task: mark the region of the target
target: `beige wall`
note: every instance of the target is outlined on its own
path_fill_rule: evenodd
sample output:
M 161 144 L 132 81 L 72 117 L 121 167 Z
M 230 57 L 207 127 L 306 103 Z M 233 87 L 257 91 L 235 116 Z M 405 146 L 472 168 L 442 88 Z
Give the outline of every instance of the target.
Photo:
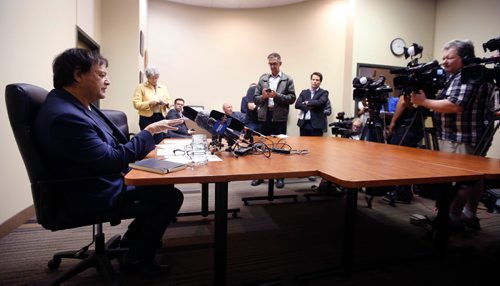
M 32 83 L 48 89 L 52 88 L 51 63 L 55 55 L 64 49 L 75 45 L 76 33 L 75 29 L 76 21 L 76 1 L 60 0 L 43 1 L 35 0 L 5 0 L 0 2 L 0 34 L 2 41 L 0 57 L 3 67 L 0 71 L 0 93 L 2 94 L 0 102 L 0 128 L 2 136 L 0 152 L 1 159 L 0 164 L 0 223 L 6 220 L 25 208 L 32 204 L 32 200 L 28 178 L 8 121 L 3 93 L 5 86 L 10 83 L 23 82 Z M 61 11 L 74 11 L 71 13 L 61 13 Z
M 201 104 L 209 108 L 219 109 L 225 100 L 231 100 L 237 107 L 249 83 L 257 80 L 259 75 L 268 71 L 266 56 L 270 51 L 279 51 L 283 57 L 283 71 L 294 76 L 297 92 L 309 86 L 309 73 L 320 70 L 325 76 L 323 87 L 331 91 L 334 112 L 353 110 L 351 84 L 357 62 L 388 65 L 405 65 L 407 61 L 390 53 L 389 44 L 393 37 L 403 37 L 407 43 L 417 42 L 425 47 L 423 62 L 440 56 L 440 48 L 445 41 L 452 38 L 471 38 L 478 46 L 490 38 L 498 36 L 499 18 L 495 14 L 500 8 L 497 0 L 439 0 L 436 8 L 433 0 L 414 1 L 410 0 L 358 0 L 354 1 L 344 0 L 315 0 L 279 8 L 243 10 L 229 10 L 186 7 L 157 0 L 44 0 L 1 0 L 0 5 L 0 35 L 2 39 L 0 58 L 5 68 L 0 71 L 0 87 L 16 82 L 28 82 L 50 89 L 52 85 L 51 64 L 55 55 L 76 44 L 75 25 L 79 26 L 101 46 L 101 51 L 110 61 L 109 72 L 112 84 L 106 99 L 101 103 L 103 107 L 123 110 L 128 114 L 132 131 L 137 131 L 137 115 L 131 104 L 132 93 L 139 80 L 138 75 L 143 66 L 143 59 L 139 54 L 139 30 L 143 29 L 150 62 L 156 64 L 162 71 L 161 82 L 167 84 L 174 97 L 184 97 L 191 104 Z M 0 100 L 0 124 L 2 136 L 0 152 L 0 224 L 32 204 L 27 176 L 7 119 L 4 100 Z M 298 134 L 295 124 L 295 111 L 292 107 L 289 123 L 290 134 Z M 500 158 L 499 144 L 495 144 L 490 156 Z M 279 32 L 271 34 L 268 29 L 272 26 Z
M 334 106 L 340 106 L 342 101 L 344 54 L 346 34 L 346 18 L 350 15 L 347 0 L 318 0 L 278 8 L 239 10 L 200 8 L 170 3 L 160 0 L 154 0 L 150 2 L 149 17 L 149 62 L 161 70 L 160 82 L 167 85 L 172 96 L 185 98 L 186 104 L 203 105 L 207 109 L 215 109 L 220 110 L 223 103 L 230 100 L 238 111 L 240 102 L 251 82 L 256 82 L 261 74 L 269 71 L 266 58 L 268 54 L 275 51 L 281 54 L 283 63 L 281 70 L 294 78 L 297 96 L 301 90 L 310 87 L 309 77 L 312 72 L 319 71 L 324 74 L 323 88 L 329 89 Z M 292 105 L 288 128 L 290 135 L 298 135 L 296 124 L 296 111 Z
M 107 92 L 106 99 L 101 101 L 101 107 L 121 110 L 128 114 L 129 118 L 137 117 L 134 110 L 131 102 L 132 94 L 139 81 L 139 73 L 141 58 L 139 53 L 140 13 L 140 5 L 145 5 L 146 0 L 106 0 L 102 2 L 103 17 L 102 24 L 103 38 L 101 42 L 102 46 L 101 52 L 109 61 L 108 73 L 111 81 L 111 85 Z M 138 124 L 129 123 L 132 130 Z
M 77 25 L 88 35 L 96 42 L 99 43 L 101 42 L 101 5 L 101 0 L 76 0 L 77 5 L 76 10 Z

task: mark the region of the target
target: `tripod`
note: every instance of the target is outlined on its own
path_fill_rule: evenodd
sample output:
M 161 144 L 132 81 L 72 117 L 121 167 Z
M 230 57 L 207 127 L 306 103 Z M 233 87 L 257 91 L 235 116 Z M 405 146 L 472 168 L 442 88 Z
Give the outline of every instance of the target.
M 495 118 L 489 122 L 489 123 L 486 128 L 485 132 L 476 146 L 475 151 L 474 149 L 474 154 L 480 156 L 486 156 L 486 154 L 488 150 L 492 143 L 494 135 L 499 128 L 500 126 L 500 115 L 497 114 Z M 498 113 L 500 109 L 495 111 Z
M 383 132 L 384 127 L 384 123 L 380 117 L 380 113 L 381 105 L 369 102 L 369 117 L 361 132 L 360 140 L 370 141 L 371 142 L 384 143 L 385 140 Z
M 369 102 L 369 117 L 361 132 L 360 140 L 371 141 L 369 142 L 385 143 L 384 132 L 383 134 L 384 127 L 384 123 L 380 116 L 381 105 Z M 369 208 L 371 208 L 373 199 L 375 195 L 381 192 L 385 192 L 385 188 L 366 188 L 366 195 L 365 199 Z
M 396 145 L 418 148 L 424 148 L 430 150 L 439 150 L 438 145 L 435 128 L 429 128 L 425 127 L 425 120 L 429 114 L 429 110 L 421 107 L 416 108 L 405 108 L 397 120 L 396 128 L 393 130 L 392 137 L 388 139 L 388 143 Z M 412 186 L 396 186 L 388 192 L 384 198 L 388 202 L 390 206 L 395 206 L 397 201 L 404 203 L 409 203 L 413 196 Z
M 427 116 L 424 112 L 429 112 L 428 110 L 421 107 L 418 107 L 415 112 L 410 122 L 406 125 L 405 131 L 403 135 L 397 144 L 397 145 L 415 147 L 419 147 L 418 142 L 422 141 L 422 137 L 415 141 L 415 146 L 413 144 L 413 142 L 407 142 L 406 140 L 409 133 L 418 119 L 418 123 L 422 129 L 423 138 L 424 142 L 424 145 L 419 145 L 429 150 L 434 150 L 439 151 L 438 143 L 436 135 L 436 131 L 434 127 L 429 128 L 425 127 L 425 121 Z

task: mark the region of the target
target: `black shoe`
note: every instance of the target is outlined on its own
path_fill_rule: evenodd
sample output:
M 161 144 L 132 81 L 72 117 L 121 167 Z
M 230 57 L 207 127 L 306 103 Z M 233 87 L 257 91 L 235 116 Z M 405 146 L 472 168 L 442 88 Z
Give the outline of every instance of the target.
M 120 265 L 120 271 L 126 274 L 137 275 L 145 277 L 153 277 L 166 274 L 170 271 L 170 267 L 167 265 L 162 265 L 153 260 L 145 261 L 139 260 L 135 261 L 131 261 L 127 259 L 127 254 L 125 254 Z
M 131 239 L 130 240 L 126 234 L 121 238 L 121 239 L 119 244 L 120 248 L 130 248 L 132 242 Z M 162 248 L 163 246 L 163 244 L 161 240 L 157 243 L 156 247 L 158 248 Z
M 468 218 L 463 215 L 462 214 L 460 221 L 461 219 L 462 224 L 468 229 L 472 230 L 473 231 L 477 231 L 481 230 L 480 224 L 479 222 L 479 218 L 476 217 Z
M 403 199 L 398 197 L 397 195 L 388 193 L 389 194 L 384 195 L 382 199 L 387 202 L 391 205 L 395 204 L 393 203 L 398 203 L 409 204 L 411 203 L 411 199 Z
M 284 186 L 284 179 L 277 179 L 275 184 L 277 188 L 283 188 Z
M 251 185 L 252 186 L 257 186 L 263 183 L 265 181 L 263 180 L 252 180 Z
M 315 182 L 316 180 L 316 176 L 309 176 L 308 179 L 310 181 Z

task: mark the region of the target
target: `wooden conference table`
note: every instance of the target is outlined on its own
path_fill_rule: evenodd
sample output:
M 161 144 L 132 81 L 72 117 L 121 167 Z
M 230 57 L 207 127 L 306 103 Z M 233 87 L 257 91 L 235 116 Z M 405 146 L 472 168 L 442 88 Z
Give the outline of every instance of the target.
M 308 150 L 309 154 L 299 155 L 294 154 L 286 155 L 273 153 L 270 158 L 259 155 L 245 156 L 236 158 L 226 151 L 221 153 L 222 162 L 210 162 L 206 165 L 163 175 L 136 170 L 130 171 L 125 177 L 126 185 L 146 185 L 200 183 L 215 183 L 214 254 L 214 285 L 226 285 L 227 251 L 227 229 L 228 183 L 232 181 L 297 177 L 319 176 L 347 189 L 342 252 L 340 266 L 349 272 L 353 260 L 358 189 L 364 187 L 377 187 L 399 185 L 440 183 L 483 180 L 500 180 L 500 159 L 493 159 L 474 156 L 454 154 L 334 137 L 288 137 L 285 142 L 296 150 Z M 443 223 L 447 222 L 448 208 L 443 208 L 438 215 Z M 437 240 L 441 245 L 446 243 L 447 236 L 437 232 Z

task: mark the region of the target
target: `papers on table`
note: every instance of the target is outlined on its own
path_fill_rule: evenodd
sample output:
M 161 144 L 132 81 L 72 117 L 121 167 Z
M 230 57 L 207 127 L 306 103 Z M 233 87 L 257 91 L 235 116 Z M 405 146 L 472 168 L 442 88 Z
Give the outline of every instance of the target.
M 164 157 L 164 159 L 169 161 L 181 163 L 190 163 L 191 159 L 185 155 L 186 146 L 191 144 L 191 139 L 178 139 L 170 140 L 166 139 L 168 140 L 164 140 L 162 144 L 157 145 L 157 157 Z M 222 159 L 217 156 L 207 152 L 208 160 L 209 162 L 222 161 Z

